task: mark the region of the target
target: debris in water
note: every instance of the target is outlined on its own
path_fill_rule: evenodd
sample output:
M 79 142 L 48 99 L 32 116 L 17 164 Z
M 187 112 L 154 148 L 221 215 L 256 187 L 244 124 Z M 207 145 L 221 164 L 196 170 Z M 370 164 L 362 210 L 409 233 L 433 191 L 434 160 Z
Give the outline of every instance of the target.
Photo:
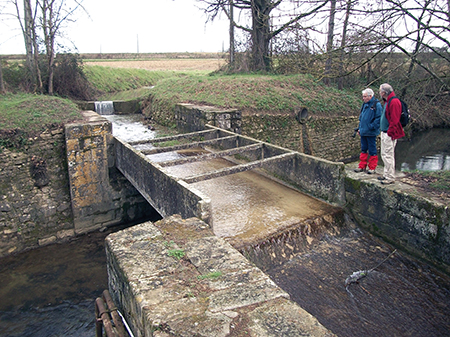
M 397 250 L 396 248 L 394 251 L 390 253 L 387 257 L 376 266 L 374 268 L 367 270 L 361 270 L 354 272 L 349 276 L 346 278 L 345 283 L 345 287 L 347 291 L 351 294 L 348 289 L 349 285 L 353 283 L 358 283 L 359 280 L 366 276 L 371 272 L 377 268 L 383 263 L 389 259 Z

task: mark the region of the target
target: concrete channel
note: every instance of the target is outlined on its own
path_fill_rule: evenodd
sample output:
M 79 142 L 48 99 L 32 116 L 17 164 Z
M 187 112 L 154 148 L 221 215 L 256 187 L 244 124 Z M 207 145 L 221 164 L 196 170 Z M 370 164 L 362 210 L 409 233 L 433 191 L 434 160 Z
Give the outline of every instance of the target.
M 145 223 L 107 237 L 107 249 L 110 290 L 116 302 L 121 305 L 137 336 L 330 336 L 335 335 L 403 336 L 427 331 L 427 336 L 440 335 L 450 327 L 442 315 L 450 306 L 449 296 L 450 282 L 447 277 L 432 270 L 417 276 L 410 270 L 399 272 L 403 265 L 419 264 L 405 253 L 392 254 L 394 247 L 362 232 L 343 208 L 346 202 L 345 181 L 347 175 L 344 163 L 333 163 L 211 127 L 203 131 L 151 140 L 127 143 L 116 140 L 116 164 L 121 171 L 166 219 L 156 223 Z M 344 287 L 345 279 L 357 271 L 366 271 L 365 277 L 378 294 L 382 291 L 390 295 L 367 298 L 370 291 L 363 287 Z M 393 311 L 384 307 L 393 299 L 400 304 L 406 297 L 415 312 L 412 316 L 407 308 Z M 441 306 L 434 316 L 424 304 L 431 299 Z M 387 256 L 391 257 L 375 271 L 369 269 Z M 379 284 L 389 282 L 389 292 Z M 423 296 L 423 287 L 427 288 L 430 297 Z M 374 306 L 361 305 L 367 301 Z M 417 314 L 426 318 L 418 320 Z

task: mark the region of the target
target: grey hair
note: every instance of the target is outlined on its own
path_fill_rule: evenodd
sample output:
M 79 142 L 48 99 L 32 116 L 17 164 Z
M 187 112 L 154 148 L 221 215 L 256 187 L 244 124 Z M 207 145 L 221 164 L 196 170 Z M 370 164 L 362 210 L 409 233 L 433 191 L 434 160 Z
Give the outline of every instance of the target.
M 374 93 L 372 89 L 368 88 L 366 90 L 365 88 L 362 92 L 363 95 L 366 94 L 369 96 L 372 96 L 373 98 L 374 94 Z
M 385 83 L 380 86 L 380 91 L 384 92 L 388 95 L 393 92 L 393 90 L 392 86 L 387 83 Z

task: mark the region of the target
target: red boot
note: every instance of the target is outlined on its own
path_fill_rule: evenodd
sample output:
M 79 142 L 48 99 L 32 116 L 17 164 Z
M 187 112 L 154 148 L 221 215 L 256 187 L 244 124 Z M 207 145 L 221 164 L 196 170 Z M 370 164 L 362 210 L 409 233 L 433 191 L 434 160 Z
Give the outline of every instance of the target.
M 361 172 L 366 169 L 368 158 L 368 153 L 361 153 L 360 156 L 360 161 L 357 169 L 355 169 L 355 172 Z
M 375 173 L 375 170 L 377 166 L 378 160 L 378 156 L 376 155 L 374 156 L 370 156 L 368 163 L 368 165 L 369 171 L 367 173 L 371 174 Z

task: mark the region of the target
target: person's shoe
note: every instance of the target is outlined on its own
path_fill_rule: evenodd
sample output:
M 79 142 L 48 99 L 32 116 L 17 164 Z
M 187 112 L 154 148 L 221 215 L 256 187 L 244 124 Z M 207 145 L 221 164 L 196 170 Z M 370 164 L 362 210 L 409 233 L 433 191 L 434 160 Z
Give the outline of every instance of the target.
M 383 176 L 379 176 L 381 177 L 376 178 L 381 181 L 385 180 L 387 179 Z
M 370 170 L 370 168 L 367 172 L 367 174 L 375 174 L 375 170 Z
M 358 172 L 356 173 L 362 172 L 365 170 L 361 168 L 357 168 L 353 170 L 355 171 L 353 172 Z
M 382 179 L 381 184 L 386 185 L 392 184 L 396 181 L 390 180 L 385 180 L 387 179 L 383 180 Z

